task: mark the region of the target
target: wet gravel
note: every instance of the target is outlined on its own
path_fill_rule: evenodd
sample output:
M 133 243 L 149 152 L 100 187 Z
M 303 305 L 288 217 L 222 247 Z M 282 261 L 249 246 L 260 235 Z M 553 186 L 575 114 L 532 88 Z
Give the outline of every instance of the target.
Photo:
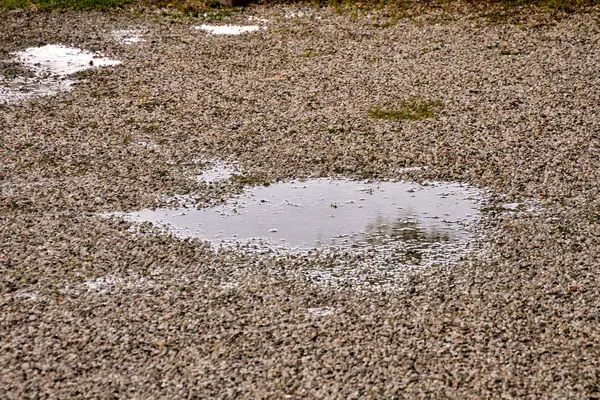
M 216 22 L 254 25 L 247 15 L 268 19 L 267 29 L 235 36 L 213 35 L 190 28 L 212 22 L 122 13 L 0 13 L 0 56 L 32 46 L 61 43 L 100 53 L 123 62 L 117 66 L 80 72 L 74 91 L 0 107 L 0 391 L 3 398 L 375 398 L 454 397 L 600 398 L 600 299 L 599 295 L 600 225 L 600 27 L 598 11 L 571 15 L 551 24 L 498 24 L 466 15 L 431 15 L 391 24 L 376 15 L 356 18 L 331 11 L 303 8 L 303 14 L 286 18 L 287 8 L 255 8 Z M 482 234 L 468 257 L 449 266 L 406 272 L 403 283 L 389 291 L 369 291 L 365 281 L 334 288 L 296 272 L 316 268 L 314 260 L 297 257 L 263 258 L 228 250 L 214 252 L 207 243 L 162 236 L 146 225 L 132 233 L 128 222 L 97 217 L 100 212 L 133 210 L 159 205 L 161 196 L 191 193 L 200 203 L 215 204 L 242 190 L 244 182 L 328 176 L 434 179 L 465 182 L 492 191 L 492 200 L 484 213 Z M 368 109 L 410 98 L 440 100 L 444 106 L 436 118 L 402 122 L 371 119 Z M 236 161 L 248 179 L 206 183 L 195 179 L 199 159 Z M 146 41 L 121 44 L 112 32 L 135 29 Z M 506 201 L 537 204 L 536 208 L 507 210 L 497 206 Z M 399 173 L 400 168 L 425 165 L 429 168 Z M 318 268 L 327 268 L 328 259 L 320 258 Z

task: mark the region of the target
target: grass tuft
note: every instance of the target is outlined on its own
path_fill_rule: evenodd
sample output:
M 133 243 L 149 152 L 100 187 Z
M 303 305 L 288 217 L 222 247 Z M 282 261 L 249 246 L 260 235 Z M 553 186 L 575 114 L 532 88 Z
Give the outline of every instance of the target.
M 409 99 L 402 102 L 396 107 L 372 107 L 368 112 L 371 117 L 377 119 L 383 119 L 399 121 L 406 120 L 416 120 L 428 118 L 433 118 L 442 107 L 442 103 L 438 100 L 434 101 L 427 101 L 419 99 Z
M 170 10 L 178 12 L 183 16 L 196 17 L 203 17 L 206 19 L 219 19 L 230 15 L 237 8 L 224 7 L 216 0 L 0 0 L 0 10 L 6 10 L 23 9 L 44 11 L 69 9 L 74 10 L 90 10 L 94 9 L 98 10 L 121 9 L 129 5 L 149 9 L 159 9 Z
M 131 4 L 134 0 L 0 0 L 0 9 L 22 9 L 39 10 L 44 11 L 58 9 L 67 9 L 82 10 L 97 9 L 104 10 L 122 8 L 127 4 Z
M 318 53 L 312 50 L 309 50 L 305 52 L 301 55 L 301 57 L 306 58 L 316 57 L 318 54 Z

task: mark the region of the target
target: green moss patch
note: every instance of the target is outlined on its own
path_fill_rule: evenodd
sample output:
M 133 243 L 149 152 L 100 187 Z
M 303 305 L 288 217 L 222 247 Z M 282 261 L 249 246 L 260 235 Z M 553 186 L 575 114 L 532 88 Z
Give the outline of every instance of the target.
M 367 111 L 371 117 L 377 119 L 383 119 L 399 121 L 406 120 L 416 120 L 428 118 L 433 118 L 442 107 L 442 103 L 438 100 L 432 101 L 428 101 L 420 99 L 409 99 L 403 101 L 396 105 L 379 106 L 373 107 Z

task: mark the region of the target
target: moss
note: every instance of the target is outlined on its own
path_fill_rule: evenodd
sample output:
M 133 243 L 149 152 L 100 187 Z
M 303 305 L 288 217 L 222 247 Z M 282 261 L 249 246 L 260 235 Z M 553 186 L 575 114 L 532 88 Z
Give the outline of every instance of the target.
M 341 127 L 330 127 L 332 128 L 328 128 L 327 132 L 329 133 L 327 134 L 334 135 L 339 133 L 343 133 L 345 132 L 345 128 Z
M 509 56 L 517 56 L 522 54 L 520 53 L 522 52 L 518 51 L 503 50 L 499 53 L 502 55 Z
M 406 120 L 416 120 L 428 118 L 433 118 L 442 107 L 441 101 L 427 101 L 419 99 L 409 99 L 401 102 L 395 106 L 386 106 L 382 107 L 376 106 L 371 108 L 368 112 L 371 117 L 378 119 L 383 119 L 399 121 Z
M 0 0 L 0 9 L 36 9 L 41 10 L 64 9 L 86 10 L 91 9 L 98 9 L 105 10 L 118 8 L 122 8 L 127 4 L 131 4 L 133 0 Z
M 230 15 L 238 8 L 226 7 L 222 6 L 217 0 L 0 0 L 0 9 L 33 9 L 43 11 L 62 9 L 86 10 L 97 9 L 101 10 L 118 9 L 124 8 L 129 5 L 134 5 L 150 9 L 155 8 L 172 10 L 177 11 L 180 16 L 201 17 L 208 19 L 220 19 Z
M 304 58 L 310 58 L 314 57 L 318 55 L 317 52 L 316 52 L 312 50 L 309 50 L 305 52 L 301 55 Z

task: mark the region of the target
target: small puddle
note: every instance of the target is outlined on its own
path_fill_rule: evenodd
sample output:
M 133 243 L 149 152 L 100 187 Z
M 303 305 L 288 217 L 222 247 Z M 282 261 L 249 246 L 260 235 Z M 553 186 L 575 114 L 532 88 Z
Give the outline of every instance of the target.
M 203 30 L 215 35 L 238 35 L 249 32 L 257 31 L 261 28 L 255 25 L 251 26 L 221 25 L 223 26 L 205 25 L 195 26 L 191 29 Z
M 197 181 L 201 182 L 205 182 L 209 183 L 223 181 L 231 177 L 236 172 L 234 168 L 222 163 L 214 163 L 211 167 L 203 171 L 198 175 L 196 177 Z
M 307 310 L 310 315 L 314 317 L 323 317 L 332 314 L 334 311 L 334 309 L 329 307 L 319 307 L 315 308 L 308 308 Z
M 0 102 L 7 103 L 25 100 L 29 98 L 50 95 L 70 89 L 76 80 L 68 77 L 77 72 L 94 67 L 118 65 L 119 61 L 102 57 L 86 51 L 61 45 L 48 45 L 40 47 L 29 48 L 21 52 L 14 53 L 15 61 L 21 65 L 28 72 L 27 76 L 16 76 L 9 79 L 0 79 Z
M 273 184 L 266 187 L 254 187 L 218 206 L 200 209 L 188 208 L 144 210 L 125 214 L 114 214 L 136 222 L 149 221 L 180 237 L 194 237 L 210 241 L 217 246 L 244 246 L 256 250 L 282 250 L 289 253 L 302 252 L 317 249 L 355 250 L 377 248 L 383 251 L 403 249 L 420 264 L 423 255 L 444 249 L 450 252 L 451 259 L 472 237 L 471 227 L 479 218 L 478 200 L 481 196 L 474 190 L 457 184 L 439 183 L 424 185 L 413 183 L 388 181 L 372 183 L 346 180 L 311 179 L 304 181 L 297 181 Z
M 46 46 L 34 48 L 29 48 L 22 52 L 16 53 L 16 58 L 42 75 L 49 75 L 66 76 L 89 68 L 93 66 L 110 66 L 119 64 L 119 61 L 97 56 L 90 52 L 61 45 L 46 45 Z
M 25 300 L 29 300 L 34 301 L 38 299 L 38 294 L 35 292 L 21 291 L 23 292 L 18 292 L 16 295 L 17 297 Z

